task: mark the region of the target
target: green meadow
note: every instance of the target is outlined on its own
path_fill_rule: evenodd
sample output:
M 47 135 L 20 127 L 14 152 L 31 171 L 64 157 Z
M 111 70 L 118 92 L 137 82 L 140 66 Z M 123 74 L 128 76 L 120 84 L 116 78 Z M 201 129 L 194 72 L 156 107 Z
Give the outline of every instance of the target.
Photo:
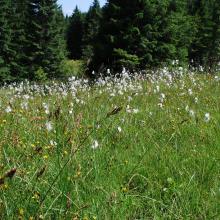
M 99 80 L 92 85 L 82 79 L 78 80 L 72 79 L 65 83 L 56 82 L 46 85 L 35 84 L 27 82 L 2 86 L 0 93 L 0 219 L 58 219 L 83 220 L 164 219 L 220 219 L 220 80 L 220 76 L 188 74 L 182 76 L 168 74 L 140 76 L 131 78 L 126 75 L 121 78 Z

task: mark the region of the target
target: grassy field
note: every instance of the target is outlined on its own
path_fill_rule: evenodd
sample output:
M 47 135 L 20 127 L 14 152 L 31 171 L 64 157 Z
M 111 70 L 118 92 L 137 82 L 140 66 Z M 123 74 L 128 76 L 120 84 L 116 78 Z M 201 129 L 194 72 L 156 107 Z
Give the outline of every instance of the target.
M 52 83 L 46 86 L 28 83 L 5 86 L 0 91 L 0 219 L 38 219 L 105 220 L 182 219 L 220 219 L 220 76 L 188 74 L 183 76 L 165 72 L 154 76 L 147 75 L 144 79 L 138 76 L 131 79 L 125 74 L 121 79 L 111 79 L 99 80 L 91 87 L 86 80 L 70 80 L 66 83 Z

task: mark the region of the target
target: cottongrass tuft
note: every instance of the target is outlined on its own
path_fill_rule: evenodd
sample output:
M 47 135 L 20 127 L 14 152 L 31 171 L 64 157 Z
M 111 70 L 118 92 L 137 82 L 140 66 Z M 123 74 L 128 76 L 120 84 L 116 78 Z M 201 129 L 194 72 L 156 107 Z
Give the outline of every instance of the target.
M 99 144 L 97 140 L 94 140 L 92 145 L 91 146 L 92 149 L 97 149 L 99 146 Z

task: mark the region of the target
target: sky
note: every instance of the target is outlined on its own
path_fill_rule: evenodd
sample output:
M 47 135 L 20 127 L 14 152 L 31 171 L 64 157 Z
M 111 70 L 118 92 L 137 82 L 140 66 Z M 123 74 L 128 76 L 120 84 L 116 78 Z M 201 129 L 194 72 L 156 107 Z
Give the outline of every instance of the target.
M 83 12 L 85 12 L 90 8 L 88 7 L 92 4 L 93 0 L 58 0 L 58 4 L 61 5 L 64 13 L 65 14 L 71 15 L 73 11 L 76 6 L 77 5 L 79 9 Z M 101 6 L 103 6 L 106 2 L 106 0 L 99 0 Z

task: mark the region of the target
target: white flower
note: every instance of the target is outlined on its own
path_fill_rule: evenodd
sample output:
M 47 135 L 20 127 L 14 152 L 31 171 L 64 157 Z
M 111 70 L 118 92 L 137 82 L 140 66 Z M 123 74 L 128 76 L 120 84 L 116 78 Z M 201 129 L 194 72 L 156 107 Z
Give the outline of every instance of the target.
M 28 110 L 28 103 L 27 102 L 23 102 L 21 103 L 21 107 L 24 111 L 24 109 L 27 110 Z
M 46 114 L 49 114 L 50 113 L 49 109 L 49 105 L 45 103 L 43 103 L 43 106 Z
M 52 131 L 53 127 L 51 122 L 46 122 L 45 127 L 46 125 L 46 129 L 49 131 Z
M 122 128 L 119 126 L 117 129 L 120 134 L 122 132 Z
M 165 94 L 163 93 L 162 92 L 159 99 L 161 103 L 163 103 L 165 99 Z
M 7 106 L 7 108 L 5 110 L 6 113 L 8 113 L 12 112 L 12 110 L 10 106 Z
M 190 110 L 189 113 L 191 117 L 194 117 L 195 116 L 195 112 L 192 110 Z
M 139 112 L 139 109 L 133 109 L 133 113 L 136 114 Z
M 163 104 L 162 103 L 158 103 L 158 106 L 161 108 L 163 108 Z
M 193 94 L 192 89 L 188 89 L 189 96 L 190 95 L 192 95 Z
M 57 146 L 57 142 L 52 140 L 50 140 L 50 145 L 53 146 Z
M 96 140 L 95 139 L 91 147 L 93 149 L 97 149 L 99 145 L 98 141 Z
M 205 122 L 209 122 L 210 120 L 210 113 L 206 113 L 204 119 Z
M 165 99 L 165 94 L 163 93 L 161 93 L 161 99 Z

